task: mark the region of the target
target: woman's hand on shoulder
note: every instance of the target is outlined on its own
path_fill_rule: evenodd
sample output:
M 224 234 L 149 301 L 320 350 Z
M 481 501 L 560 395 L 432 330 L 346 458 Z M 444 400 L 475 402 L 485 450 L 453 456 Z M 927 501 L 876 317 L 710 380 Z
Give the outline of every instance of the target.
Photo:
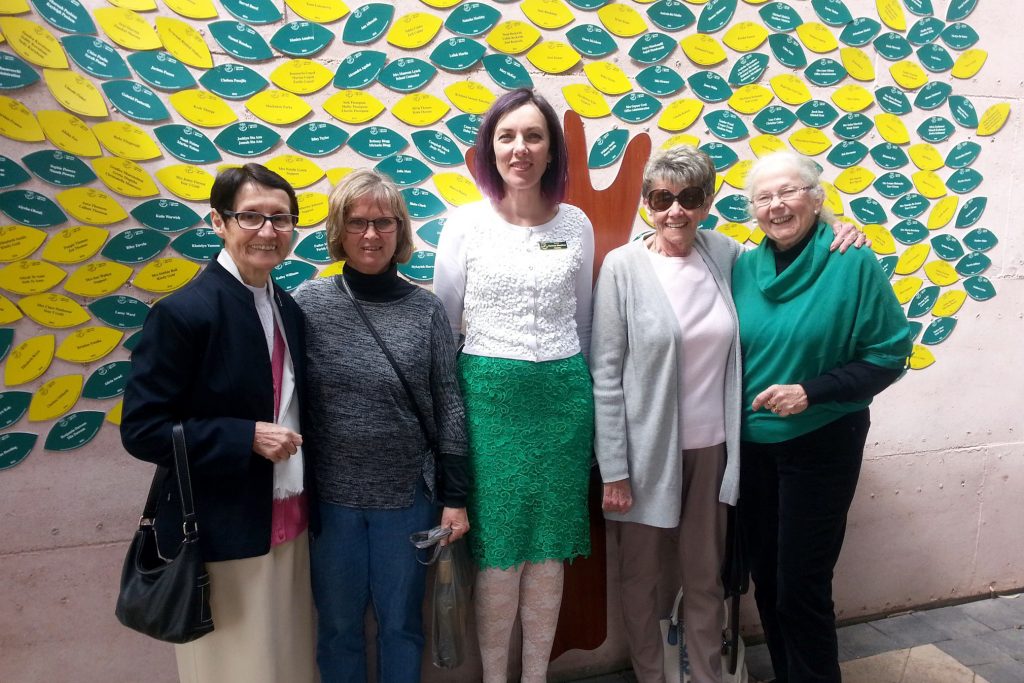
M 452 532 L 450 536 L 441 543 L 445 544 L 458 540 L 466 534 L 469 530 L 470 526 L 467 513 L 465 508 L 460 508 L 444 507 L 442 513 L 440 526 L 452 529 Z
M 253 451 L 259 455 L 273 462 L 282 462 L 294 455 L 302 444 L 302 436 L 292 430 L 277 424 L 257 421 L 255 425 L 255 430 L 253 442 Z
M 781 417 L 798 414 L 804 411 L 809 406 L 806 392 L 801 384 L 781 385 L 776 384 L 769 387 L 757 395 L 752 404 L 752 409 L 756 412 L 763 407 Z
M 841 254 L 846 252 L 848 248 L 852 246 L 856 248 L 866 247 L 870 247 L 872 243 L 863 231 L 857 228 L 854 224 L 844 221 L 837 221 L 832 226 L 835 236 L 835 238 L 830 246 L 831 251 L 838 250 Z
M 604 512 L 625 513 L 629 512 L 632 507 L 633 501 L 632 497 L 631 486 L 628 478 L 620 481 L 604 483 L 602 507 Z

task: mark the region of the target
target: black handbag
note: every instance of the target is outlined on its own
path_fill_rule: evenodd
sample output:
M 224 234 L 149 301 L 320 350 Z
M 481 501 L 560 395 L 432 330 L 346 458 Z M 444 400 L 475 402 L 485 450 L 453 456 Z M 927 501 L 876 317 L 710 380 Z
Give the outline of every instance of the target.
M 172 473 L 168 468 L 159 468 L 153 479 L 143 513 L 124 562 L 115 613 L 119 621 L 129 628 L 159 640 L 178 644 L 192 641 L 214 630 L 214 626 L 209 604 L 210 580 L 202 559 L 182 424 L 178 423 L 172 429 L 176 477 L 182 506 L 184 539 L 175 557 L 166 560 L 158 554 L 154 522 L 161 485 Z

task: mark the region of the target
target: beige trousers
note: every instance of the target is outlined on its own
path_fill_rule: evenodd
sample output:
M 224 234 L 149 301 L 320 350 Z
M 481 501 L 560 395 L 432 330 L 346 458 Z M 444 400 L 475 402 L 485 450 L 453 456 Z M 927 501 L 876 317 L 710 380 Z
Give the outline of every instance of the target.
M 727 507 L 717 500 L 726 462 L 725 445 L 721 445 L 683 451 L 683 476 L 681 518 L 677 527 L 667 529 L 629 522 L 611 522 L 618 541 L 620 592 L 625 628 L 635 674 L 639 683 L 664 683 L 663 656 L 659 620 L 668 615 L 679 585 L 684 589 L 682 612 L 693 683 L 721 683 L 721 634 L 724 621 L 723 592 L 720 577 L 725 541 Z M 670 592 L 658 589 L 667 581 Z
M 206 563 L 211 581 L 211 607 L 215 628 L 213 632 L 195 641 L 175 647 L 180 683 L 311 683 L 315 681 L 315 645 L 307 531 L 291 541 L 272 547 L 267 555 L 239 560 Z

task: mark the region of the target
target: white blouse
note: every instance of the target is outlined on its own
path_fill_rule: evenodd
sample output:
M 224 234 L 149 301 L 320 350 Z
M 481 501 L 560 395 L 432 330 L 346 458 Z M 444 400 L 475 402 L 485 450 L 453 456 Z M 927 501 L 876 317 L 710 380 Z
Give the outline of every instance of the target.
M 433 290 L 443 303 L 456 340 L 465 321 L 465 354 L 539 362 L 566 358 L 589 349 L 594 238 L 591 222 L 579 208 L 561 203 L 554 218 L 541 225 L 527 228 L 506 223 L 486 200 L 458 208 L 444 226 L 437 249 Z

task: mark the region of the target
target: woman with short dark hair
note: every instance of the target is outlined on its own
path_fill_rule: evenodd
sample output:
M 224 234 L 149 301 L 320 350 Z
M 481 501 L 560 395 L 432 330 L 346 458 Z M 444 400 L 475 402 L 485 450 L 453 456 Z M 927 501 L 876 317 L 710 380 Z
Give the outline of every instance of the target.
M 465 345 L 458 364 L 466 404 L 473 486 L 468 502 L 474 525 L 471 546 L 480 569 L 474 594 L 484 682 L 506 681 L 510 633 L 518 613 L 523 629 L 522 681 L 545 681 L 562 595 L 563 561 L 590 553 L 587 505 L 587 489 L 593 429 L 593 403 L 588 369 L 582 352 L 589 348 L 591 287 L 594 243 L 591 223 L 580 209 L 562 202 L 566 190 L 567 153 L 562 129 L 550 104 L 530 89 L 518 89 L 499 97 L 485 116 L 477 136 L 474 172 L 486 200 L 459 208 L 447 221 L 438 247 L 433 290 L 443 302 L 456 337 L 465 322 Z
M 191 683 L 276 683 L 283 680 L 311 683 L 316 679 L 313 664 L 313 623 L 309 573 L 307 489 L 299 417 L 304 374 L 304 333 L 302 313 L 288 294 L 273 283 L 269 273 L 287 257 L 298 216 L 297 195 L 285 179 L 261 165 L 249 164 L 220 172 L 211 189 L 211 224 L 225 246 L 196 279 L 153 305 L 132 356 L 132 373 L 126 389 L 121 427 L 122 444 L 134 457 L 173 469 L 172 425 L 182 422 L 187 449 L 201 545 L 210 579 L 210 604 L 215 630 L 199 639 L 175 648 L 180 680 Z M 162 485 L 155 523 L 161 554 L 173 557 L 182 539 L 181 502 L 173 473 Z
M 363 624 L 367 603 L 372 602 L 378 628 L 377 677 L 383 683 L 418 683 L 423 645 L 422 611 L 426 568 L 417 561 L 409 536 L 437 524 L 437 501 L 443 506 L 440 525 L 450 528 L 453 541 L 470 530 L 464 502 L 467 494 L 464 413 L 455 373 L 455 350 L 443 306 L 430 292 L 404 281 L 395 266 L 410 259 L 413 244 L 410 218 L 404 200 L 395 185 L 374 171 L 358 170 L 344 177 L 329 195 L 327 244 L 333 258 L 346 261 L 342 274 L 305 283 L 294 296 L 306 315 L 307 411 L 306 447 L 317 486 L 320 526 L 311 543 L 313 589 L 318 615 L 317 660 L 323 682 L 358 682 L 367 680 Z M 411 397 L 355 306 L 360 306 L 398 365 L 411 390 Z M 425 434 L 416 412 L 422 414 L 429 436 Z M 438 443 L 438 461 L 428 444 Z

